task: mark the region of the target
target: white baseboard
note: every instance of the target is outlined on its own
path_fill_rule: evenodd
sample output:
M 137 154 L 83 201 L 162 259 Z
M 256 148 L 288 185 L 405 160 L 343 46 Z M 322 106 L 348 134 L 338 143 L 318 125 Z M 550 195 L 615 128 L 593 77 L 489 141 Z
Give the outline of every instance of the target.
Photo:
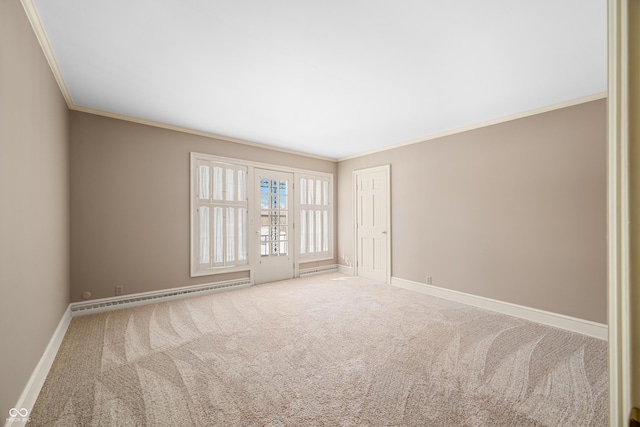
M 21 415 L 25 409 L 30 412 L 33 408 L 62 342 L 72 318 L 76 316 L 116 310 L 134 306 L 149 304 L 217 292 L 231 288 L 239 288 L 251 286 L 251 282 L 249 278 L 243 279 L 168 289 L 164 290 L 141 293 L 74 303 L 69 304 L 51 338 L 41 358 L 35 368 L 20 397 L 14 409 L 21 413 L 15 417 L 7 416 L 4 427 L 20 427 L 25 425 L 28 418 Z
M 353 276 L 354 275 L 354 271 L 353 267 L 348 266 L 339 264 L 338 267 L 338 272 L 349 275 Z
M 71 321 L 71 313 L 70 306 L 67 307 L 39 361 L 31 375 L 16 405 L 13 409 L 23 412 L 24 410 L 31 411 L 43 386 L 47 376 Z M 17 427 L 25 425 L 28 413 L 26 417 L 19 416 L 6 418 L 5 426 Z
M 546 311 L 510 303 L 438 287 L 395 277 L 391 278 L 391 285 L 419 292 L 433 296 L 466 304 L 539 323 L 605 340 L 608 340 L 608 329 L 607 325 Z

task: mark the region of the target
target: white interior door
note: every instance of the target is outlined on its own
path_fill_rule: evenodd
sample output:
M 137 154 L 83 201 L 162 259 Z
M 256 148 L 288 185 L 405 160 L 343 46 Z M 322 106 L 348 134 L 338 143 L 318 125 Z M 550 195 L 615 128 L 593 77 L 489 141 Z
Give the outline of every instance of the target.
M 357 258 L 356 271 L 357 275 L 388 283 L 390 279 L 390 229 L 389 216 L 390 193 L 389 182 L 390 168 L 387 166 L 355 171 L 356 197 L 355 209 L 356 219 L 356 244 Z
M 295 252 L 292 222 L 293 194 L 293 174 L 284 172 L 261 169 L 255 169 L 255 188 L 256 206 L 253 224 L 255 229 L 257 245 L 254 249 L 256 263 L 254 271 L 254 277 L 255 283 L 262 283 L 294 278 L 294 256 Z

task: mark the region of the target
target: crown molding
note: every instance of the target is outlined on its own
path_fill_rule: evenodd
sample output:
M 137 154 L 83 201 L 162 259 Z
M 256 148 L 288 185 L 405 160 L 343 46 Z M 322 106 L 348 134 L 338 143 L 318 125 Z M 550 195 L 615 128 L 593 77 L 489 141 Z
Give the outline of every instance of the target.
M 251 141 L 241 139 L 175 125 L 135 117 L 87 107 L 79 106 L 74 104 L 68 109 L 76 111 L 116 119 L 135 123 L 199 136 L 219 140 L 250 146 L 258 148 L 317 159 L 327 161 L 336 162 L 337 159 L 304 152 Z
M 56 81 L 64 98 L 68 108 L 72 110 L 141 124 L 175 131 L 249 146 L 322 160 L 336 162 L 335 158 L 317 155 L 241 139 L 169 124 L 110 112 L 81 106 L 75 104 L 61 72 L 50 43 L 33 0 L 21 0 L 22 5 Z
M 355 155 L 337 158 L 316 155 L 309 153 L 241 139 L 198 130 L 140 118 L 81 106 L 75 104 L 63 77 L 38 13 L 33 0 L 20 0 L 64 98 L 69 109 L 72 110 L 136 123 L 219 140 L 275 151 L 327 161 L 340 162 L 423 142 L 522 118 L 605 98 L 607 97 L 607 92 L 602 92 L 546 106 L 454 129 L 449 130 L 372 150 Z
M 57 83 L 68 107 L 71 109 L 74 105 L 72 97 L 65 82 L 57 62 L 50 43 L 42 24 L 36 7 L 32 0 L 21 0 L 21 3 L 34 32 Z
M 519 119 L 560 109 L 602 99 L 607 97 L 607 92 L 600 92 L 594 94 L 569 100 L 522 112 L 509 115 L 486 121 L 480 122 L 466 126 L 445 131 L 399 143 L 387 146 L 355 155 L 339 158 L 336 160 L 339 162 L 366 156 L 406 146 L 420 143 L 464 132 Z

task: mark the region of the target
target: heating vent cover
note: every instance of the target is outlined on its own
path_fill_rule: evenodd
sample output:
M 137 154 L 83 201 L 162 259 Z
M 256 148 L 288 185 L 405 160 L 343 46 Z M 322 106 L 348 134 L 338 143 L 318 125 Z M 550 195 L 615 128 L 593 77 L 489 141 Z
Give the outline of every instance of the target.
M 136 306 L 161 302 L 193 296 L 197 296 L 232 288 L 239 288 L 251 286 L 251 280 L 249 278 L 238 280 L 170 289 L 162 291 L 134 294 L 126 296 L 113 298 L 107 298 L 91 302 L 71 303 L 71 312 L 72 316 L 77 316 L 121 309 Z
M 321 274 L 331 272 L 335 272 L 339 271 L 337 265 L 333 264 L 334 265 L 329 265 L 316 267 L 302 270 L 300 270 L 299 275 L 299 277 L 304 277 L 317 274 Z

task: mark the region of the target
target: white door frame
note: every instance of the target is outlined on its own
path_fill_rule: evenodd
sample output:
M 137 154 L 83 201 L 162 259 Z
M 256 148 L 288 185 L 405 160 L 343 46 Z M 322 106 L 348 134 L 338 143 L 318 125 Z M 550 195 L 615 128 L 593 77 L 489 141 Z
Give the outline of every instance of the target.
M 253 238 L 250 250 L 254 261 L 252 266 L 253 280 L 254 284 L 269 282 L 277 280 L 286 280 L 297 276 L 297 244 L 298 237 L 295 229 L 296 207 L 293 199 L 296 199 L 294 190 L 295 174 L 292 172 L 275 169 L 253 167 L 252 188 L 253 206 L 254 212 L 250 213 L 252 220 L 250 223 L 252 228 L 250 234 Z M 262 173 L 280 179 L 286 176 L 288 183 L 287 206 L 287 256 L 279 256 L 274 258 L 270 256 L 262 257 L 261 252 L 261 233 L 260 214 L 262 210 L 260 199 L 262 195 L 258 189 L 258 184 Z M 285 275 L 272 274 L 265 279 L 265 266 L 262 265 L 263 262 L 272 264 L 271 269 L 277 265 L 279 273 L 285 272 Z
M 391 177 L 390 172 L 391 166 L 388 164 L 370 168 L 355 170 L 352 173 L 353 214 L 353 230 L 354 234 L 353 238 L 354 244 L 354 275 L 358 276 L 358 261 L 359 257 L 358 248 L 358 238 L 357 215 L 358 198 L 357 179 L 358 175 L 381 171 L 385 172 L 387 193 L 386 208 L 386 221 L 387 219 L 386 230 L 387 235 L 386 242 L 386 283 L 391 284 L 391 241 L 392 237 L 391 222 Z
M 638 168 L 630 161 L 629 150 L 630 146 L 629 133 L 632 123 L 629 118 L 629 99 L 634 96 L 637 101 L 638 95 L 630 92 L 629 79 L 630 61 L 638 61 L 637 46 L 630 48 L 630 44 L 638 42 L 630 39 L 630 2 L 639 0 L 608 0 L 608 68 L 609 72 L 608 91 L 608 184 L 607 199 L 608 275 L 609 381 L 609 425 L 614 426 L 629 425 L 629 418 L 634 401 L 637 406 L 640 396 L 634 396 L 634 374 L 638 376 L 639 367 L 634 367 L 632 362 L 637 356 L 634 352 L 634 328 L 637 337 L 640 324 L 634 324 L 631 295 L 639 291 L 636 277 L 632 280 L 632 274 L 637 274 L 638 269 L 631 263 L 630 240 L 635 237 L 631 235 L 630 222 L 631 197 L 630 186 L 630 168 Z M 635 58 L 630 58 L 630 52 Z M 640 317 L 636 314 L 636 320 Z

